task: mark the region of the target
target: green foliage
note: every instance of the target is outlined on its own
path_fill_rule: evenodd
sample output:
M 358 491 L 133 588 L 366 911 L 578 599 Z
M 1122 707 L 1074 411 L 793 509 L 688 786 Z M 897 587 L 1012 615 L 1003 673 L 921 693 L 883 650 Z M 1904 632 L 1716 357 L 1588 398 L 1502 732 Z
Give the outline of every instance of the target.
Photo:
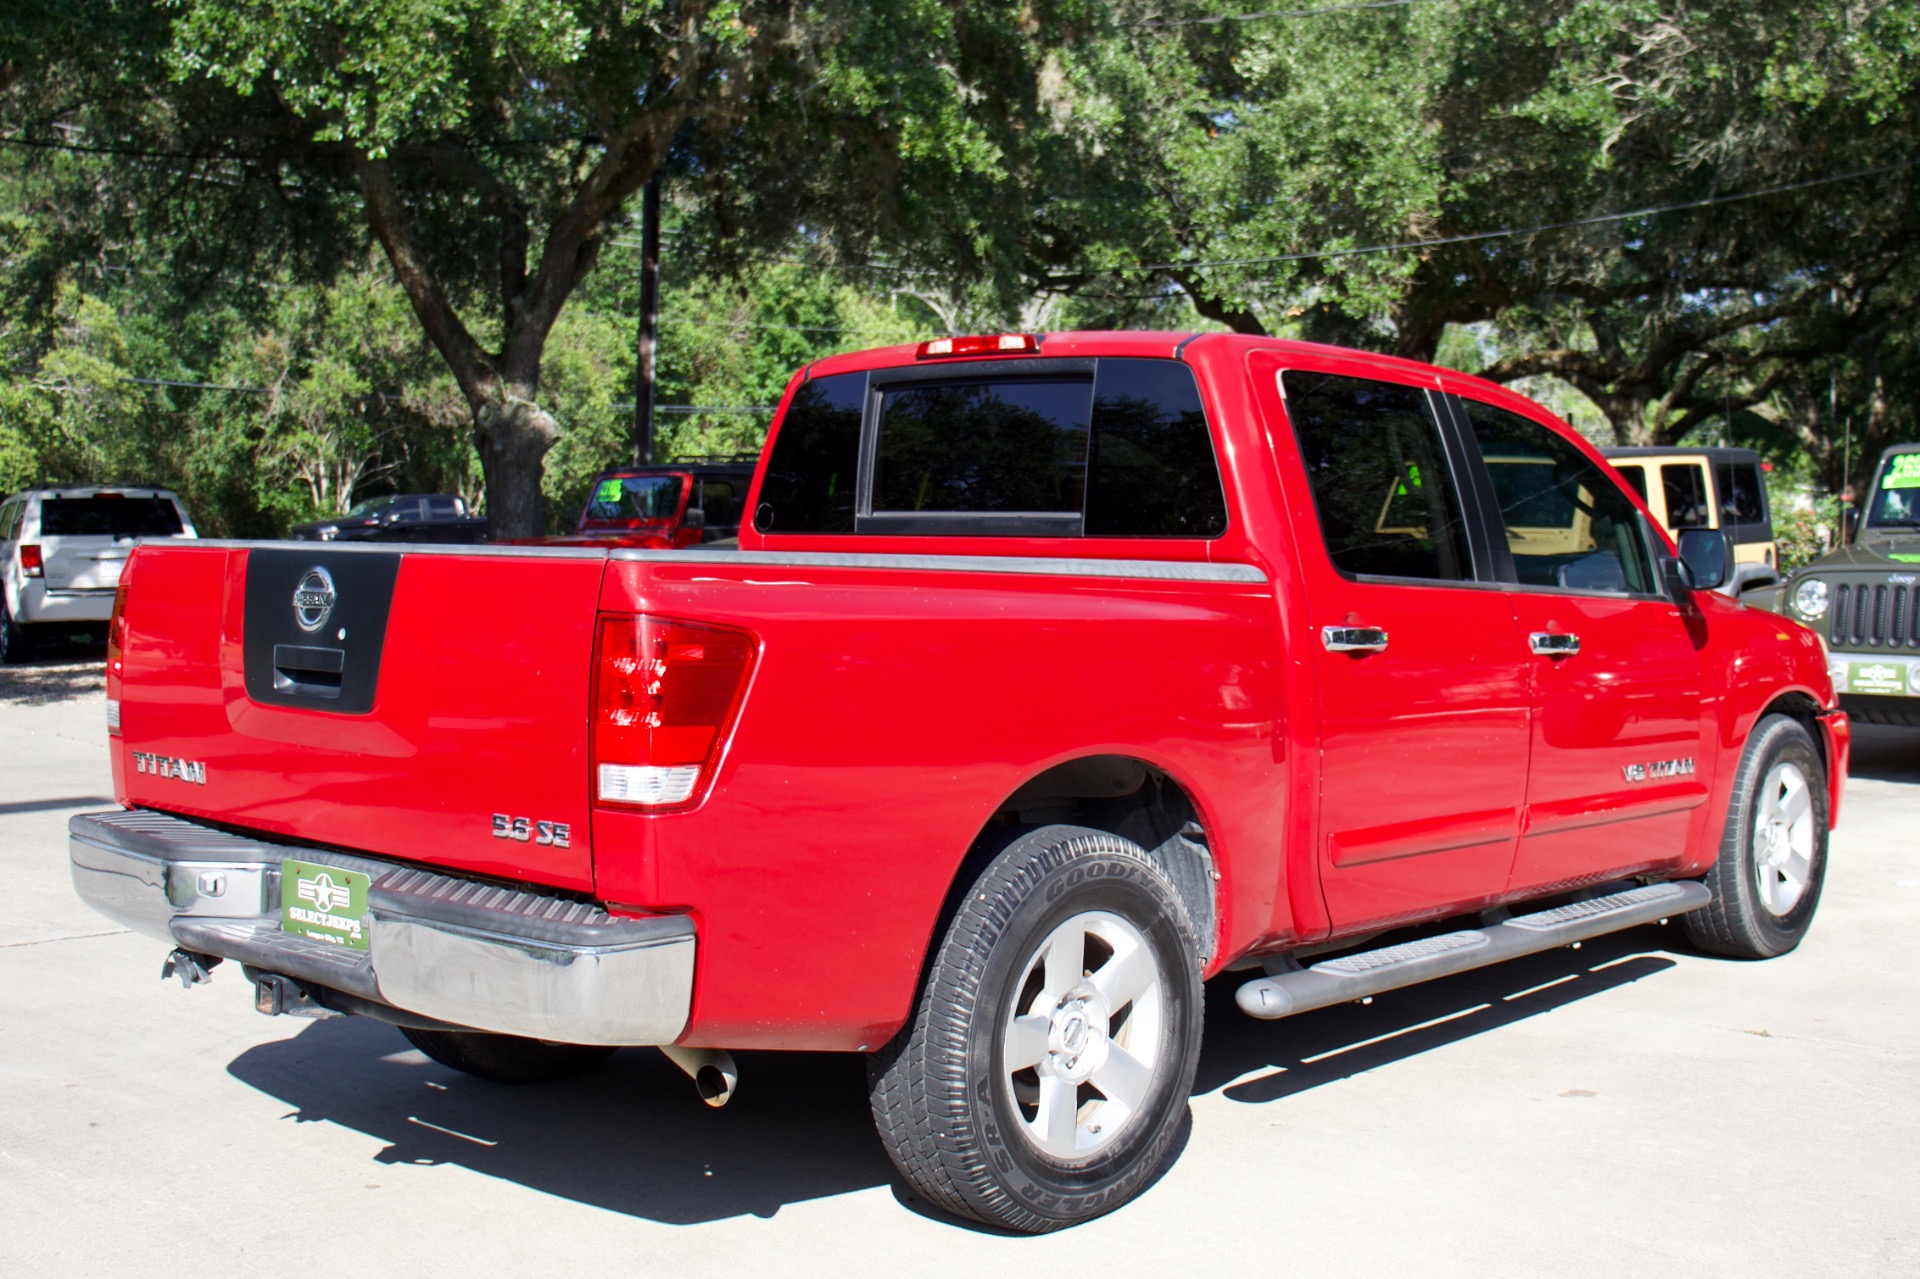
M 1777 467 L 1767 475 L 1768 495 L 1782 575 L 1792 572 L 1833 549 L 1840 525 L 1843 505 L 1838 498 L 1819 493 L 1806 469 Z
M 1164 19 L 1247 15 L 1227 3 L 969 5 L 933 0 L 802 6 L 735 0 L 452 0 L 19 0 L 0 21 L 0 136 L 101 147 L 104 153 L 0 148 L 0 476 L 145 474 L 186 484 L 210 528 L 269 532 L 385 485 L 477 492 L 476 441 L 494 479 L 524 471 L 522 515 L 564 523 L 593 472 L 629 454 L 636 298 L 628 196 L 658 167 L 669 192 L 658 400 L 750 411 L 659 415 L 657 453 L 670 458 L 752 450 L 793 369 L 834 350 L 1000 327 L 1214 326 L 1341 341 L 1475 369 L 1539 395 L 1594 439 L 1655 443 L 1733 433 L 1838 490 L 1886 443 L 1920 433 L 1913 244 L 1920 229 L 1920 1 L 1476 0 L 1171 26 Z M 268 388 L 235 392 L 149 386 L 130 376 Z M 474 429 L 524 402 L 517 438 Z

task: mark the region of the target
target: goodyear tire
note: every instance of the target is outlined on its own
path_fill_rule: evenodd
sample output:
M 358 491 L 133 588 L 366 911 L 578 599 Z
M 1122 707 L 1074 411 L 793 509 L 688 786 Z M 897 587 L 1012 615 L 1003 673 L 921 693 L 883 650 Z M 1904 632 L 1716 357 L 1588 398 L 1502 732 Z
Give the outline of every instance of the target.
M 1692 942 L 1706 951 L 1742 958 L 1769 958 L 1795 949 L 1810 928 L 1823 886 L 1828 840 L 1827 780 L 1825 766 L 1812 738 L 1799 722 L 1782 714 L 1764 717 L 1751 732 L 1736 772 L 1722 844 L 1715 865 L 1703 879 L 1715 896 L 1708 906 L 1683 917 Z
M 457 1071 L 499 1083 L 520 1084 L 550 1081 L 580 1075 L 601 1066 L 616 1049 L 612 1047 L 552 1043 L 518 1036 L 473 1032 L 401 1028 L 403 1035 L 428 1058 Z
M 997 857 L 968 891 L 938 947 L 913 1019 L 872 1062 L 870 1100 L 880 1136 L 902 1177 L 927 1200 L 951 1212 L 1018 1231 L 1040 1233 L 1075 1224 L 1119 1207 L 1146 1186 L 1165 1158 L 1184 1118 L 1200 1045 L 1202 1004 L 1199 950 L 1187 915 L 1168 876 L 1136 845 L 1102 831 L 1052 825 L 1025 834 Z

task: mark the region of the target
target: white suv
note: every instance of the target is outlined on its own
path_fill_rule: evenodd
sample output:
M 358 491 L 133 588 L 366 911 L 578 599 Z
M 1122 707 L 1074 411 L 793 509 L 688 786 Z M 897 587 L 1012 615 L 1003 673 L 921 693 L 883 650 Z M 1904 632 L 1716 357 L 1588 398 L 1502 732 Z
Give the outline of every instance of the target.
M 198 536 L 190 519 L 174 492 L 149 486 L 43 486 L 14 495 L 0 504 L 0 628 L 0 662 L 24 661 L 35 634 L 70 628 L 90 628 L 98 633 L 110 617 L 120 574 L 136 539 Z

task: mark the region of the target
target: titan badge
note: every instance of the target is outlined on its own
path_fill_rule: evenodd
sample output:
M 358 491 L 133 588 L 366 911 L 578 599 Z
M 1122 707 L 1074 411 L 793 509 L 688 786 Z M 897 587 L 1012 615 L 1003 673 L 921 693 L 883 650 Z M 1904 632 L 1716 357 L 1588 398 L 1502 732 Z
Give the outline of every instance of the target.
M 1622 769 L 1625 779 L 1631 783 L 1693 775 L 1696 771 L 1695 760 L 1691 757 L 1681 759 L 1654 761 L 1648 763 L 1624 765 Z
M 207 784 L 207 765 L 203 762 L 176 758 L 140 751 L 131 751 L 131 755 L 137 773 L 180 780 L 203 786 Z

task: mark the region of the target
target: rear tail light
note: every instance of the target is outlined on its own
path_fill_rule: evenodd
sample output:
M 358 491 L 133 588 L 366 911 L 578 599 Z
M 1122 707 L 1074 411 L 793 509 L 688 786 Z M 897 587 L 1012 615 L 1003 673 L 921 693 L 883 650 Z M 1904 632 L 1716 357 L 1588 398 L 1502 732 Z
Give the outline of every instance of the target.
M 20 548 L 20 558 L 23 575 L 30 577 L 42 577 L 44 573 L 44 565 L 41 545 L 35 544 L 23 544 Z
M 755 658 L 756 639 L 745 631 L 643 615 L 600 618 L 597 644 L 593 750 L 596 801 L 603 804 L 642 807 L 656 812 L 682 806 L 694 801 L 713 770 L 740 703 Z
M 918 359 L 988 354 L 1035 353 L 1040 349 L 1037 335 L 1023 334 L 1001 334 L 939 338 L 920 344 L 915 354 Z
M 126 609 L 129 593 L 129 585 L 123 584 L 116 589 L 107 638 L 106 674 L 107 720 L 110 736 L 121 736 L 121 685 L 126 634 Z

